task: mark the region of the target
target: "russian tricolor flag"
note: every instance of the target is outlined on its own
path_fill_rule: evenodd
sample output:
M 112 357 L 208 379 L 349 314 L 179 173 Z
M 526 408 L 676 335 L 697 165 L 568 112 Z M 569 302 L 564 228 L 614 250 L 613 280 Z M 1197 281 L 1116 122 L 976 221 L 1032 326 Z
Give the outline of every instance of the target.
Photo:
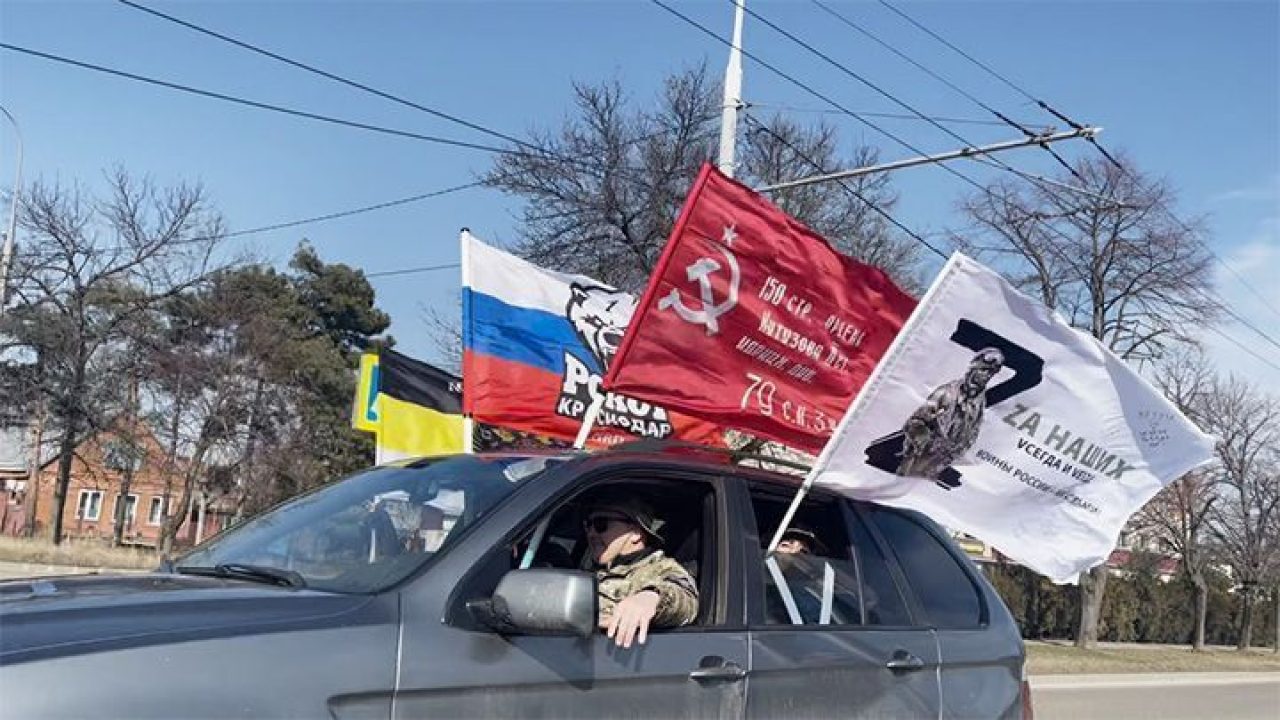
M 591 403 L 603 393 L 599 385 L 604 372 L 616 353 L 635 307 L 635 298 L 587 277 L 549 271 L 481 242 L 464 229 L 461 238 L 463 272 L 464 412 L 479 421 L 570 440 L 575 438 Z M 643 401 L 605 393 L 604 405 L 588 442 L 599 446 L 642 438 L 678 439 L 722 444 L 721 430 L 713 424 L 675 415 Z

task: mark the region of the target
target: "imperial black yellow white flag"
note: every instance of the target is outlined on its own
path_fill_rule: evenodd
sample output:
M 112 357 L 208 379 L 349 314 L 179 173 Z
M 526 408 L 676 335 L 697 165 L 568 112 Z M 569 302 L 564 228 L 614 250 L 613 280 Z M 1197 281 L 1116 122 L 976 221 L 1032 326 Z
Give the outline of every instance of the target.
M 409 457 L 464 452 L 464 424 L 461 409 L 461 380 L 447 372 L 385 348 L 379 354 L 376 376 L 377 462 L 381 464 Z
M 1213 438 L 1200 431 L 1143 378 L 1094 338 L 1073 328 L 1040 303 L 1022 295 L 995 272 L 958 253 L 951 258 L 842 420 L 815 467 L 815 481 L 857 498 L 918 510 L 944 525 L 985 540 L 1010 557 L 1060 582 L 1072 582 L 1079 572 L 1105 561 L 1127 519 L 1163 486 L 1213 457 Z

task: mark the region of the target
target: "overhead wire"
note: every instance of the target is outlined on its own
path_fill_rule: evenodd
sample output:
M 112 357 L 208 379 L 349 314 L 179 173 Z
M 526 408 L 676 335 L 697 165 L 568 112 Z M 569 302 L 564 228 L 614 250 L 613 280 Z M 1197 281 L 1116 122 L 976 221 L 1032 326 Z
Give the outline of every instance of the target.
M 595 163 L 584 157 L 572 157 L 493 129 L 484 125 L 406 98 L 402 96 L 289 57 L 248 42 L 160 11 L 132 0 L 117 0 L 123 5 L 257 54 L 346 86 L 505 141 L 529 151 L 532 156 L 558 160 L 603 174 Z M 629 168 L 622 168 L 622 175 L 639 186 L 650 187 L 648 181 Z M 624 141 L 626 145 L 638 143 L 663 133 L 656 133 L 648 136 L 641 136 Z
M 841 179 L 837 181 L 842 188 L 899 229 L 944 260 L 948 259 L 948 255 L 930 243 L 922 236 L 904 225 L 889 213 L 868 199 L 859 191 Z M 753 125 L 773 137 L 820 173 L 824 174 L 828 172 L 822 165 L 795 146 L 766 124 L 748 114 L 744 114 L 744 118 Z
M 1043 110 L 1075 129 L 1081 129 L 1082 125 L 1070 118 L 990 66 L 973 56 L 886 0 L 877 0 L 885 7 L 918 29 L 936 40 L 1006 85 Z M 1252 294 L 1276 316 L 1280 318 L 1280 310 L 1219 255 L 1185 222 L 1164 201 L 1158 201 L 1158 205 L 1177 224 L 1192 237 L 1224 267 Z M 1119 170 L 1134 177 L 1129 168 L 1119 161 L 1100 144 L 1095 137 L 1090 136 L 1085 139 L 1108 161 Z
M 783 103 L 777 103 L 753 100 L 743 102 L 746 109 L 757 108 L 783 110 L 791 112 L 828 114 L 844 114 L 839 110 L 799 106 Z M 1007 124 L 998 120 L 990 120 L 975 118 L 963 118 L 947 116 L 929 115 L 931 119 L 944 123 L 967 125 L 998 126 L 1003 127 Z M 857 110 L 858 114 L 868 117 L 920 121 L 918 116 L 911 114 Z M 1047 132 L 1050 128 L 1037 128 L 1043 132 Z M 1025 123 L 1028 127 L 1032 123 Z
M 1207 325 L 1208 329 L 1260 361 L 1274 369 L 1280 370 L 1280 365 L 1259 354 L 1247 345 L 1234 338 L 1213 325 Z
M 482 186 L 485 181 L 477 181 L 464 184 L 375 204 L 296 220 L 229 232 L 214 236 L 203 236 L 173 240 L 173 244 L 192 244 L 245 236 L 294 227 L 328 221 L 409 204 Z M 133 248 L 126 246 L 111 246 L 91 249 L 95 253 L 123 252 Z
M 197 32 L 325 78 L 436 117 L 511 143 L 539 153 L 548 153 L 546 149 L 457 116 L 410 100 L 268 50 L 255 45 L 162 12 L 130 0 L 118 0 L 119 3 Z
M 697 21 L 675 9 L 662 0 L 649 0 L 654 4 L 713 39 L 739 52 L 744 56 L 792 84 L 843 113 L 857 120 L 866 126 L 917 154 L 926 155 L 925 151 L 867 118 L 861 114 L 847 108 L 843 105 L 753 53 L 734 44 L 731 40 L 724 38 Z M 955 170 L 944 163 L 939 163 L 942 169 L 970 183 L 982 187 L 974 181 Z
M 369 272 L 364 273 L 365 278 L 378 278 L 422 273 L 450 269 L 460 268 L 462 263 L 454 262 L 428 266 L 392 270 Z
M 886 0 L 878 0 L 882 5 L 909 23 L 935 39 L 993 76 L 1034 104 L 1078 131 L 1083 126 L 1052 107 L 1045 101 L 1035 96 L 1011 80 L 947 40 Z M 1089 137 L 1088 141 L 1116 166 L 1121 168 L 1121 164 L 1100 145 L 1095 138 Z
M 745 12 L 766 25 L 855 79 L 890 99 L 906 109 L 924 118 L 925 116 L 913 107 L 835 60 L 807 42 L 760 15 L 758 12 L 745 8 Z M 988 158 L 981 161 L 985 164 L 994 164 L 1005 170 L 1044 187 L 1045 184 L 1084 193 L 1096 197 L 1101 197 L 1090 191 L 1025 173 L 1001 161 Z M 1242 318 L 1228 307 L 1227 303 L 1218 296 L 1217 303 L 1236 319 L 1272 344 L 1280 348 L 1280 342 L 1268 334 Z M 966 145 L 974 145 L 970 141 L 935 121 L 929 122 Z M 1223 262 L 1190 228 L 1186 227 L 1192 239 L 1196 241 L 1212 256 Z M 1065 235 L 1049 224 L 1045 223 L 1044 226 L 1065 239 Z M 1166 212 L 1177 221 L 1176 217 L 1165 208 Z M 981 191 L 988 192 L 986 188 L 978 187 Z
M 746 13 L 796 44 L 877 93 L 928 123 L 947 135 L 968 147 L 975 147 L 976 144 L 942 124 L 934 120 L 916 108 L 825 53 L 806 41 L 751 9 L 743 7 Z M 1002 161 L 991 159 L 1004 170 L 1014 172 L 1013 168 Z M 979 184 L 962 175 L 952 169 L 953 173 L 975 185 Z M 911 148 L 916 152 L 924 154 L 921 150 Z M 726 0 L 732 4 L 736 0 Z
M 746 57 L 811 95 L 855 119 L 906 148 L 920 155 L 927 154 L 915 145 L 849 109 L 840 103 L 803 82 L 753 53 L 735 45 L 732 41 L 722 37 L 700 23 L 666 4 L 663 0 L 649 0 L 654 4 L 718 42 L 736 50 Z M 983 186 L 968 176 L 944 163 L 938 163 L 941 169 L 971 185 L 981 192 L 994 197 L 990 189 Z M 1051 225 L 1045 224 L 1046 228 L 1063 237 L 1067 237 Z M 1063 259 L 1071 266 L 1076 267 L 1076 263 L 1064 255 Z
M 826 5 L 820 0 L 811 0 L 812 3 L 845 25 L 853 29 L 977 105 L 1005 124 L 1014 128 L 1029 138 L 1037 137 L 1027 126 L 1012 119 L 1006 115 L 908 55 L 849 18 Z M 1080 181 L 1085 181 L 1075 169 L 1052 148 L 1045 142 L 1038 145 L 1053 157 L 1059 164 Z
M 651 0 L 654 4 L 719 42 L 737 50 L 748 58 L 810 94 L 916 153 L 924 155 L 923 151 L 889 131 L 870 121 L 756 55 L 735 45 L 695 20 L 669 6 L 662 0 Z M 832 59 L 820 51 L 749 9 L 744 8 L 745 12 L 837 67 L 856 79 L 911 111 L 918 116 L 925 117 L 921 113 Z M 993 198 L 992 192 L 966 175 L 940 162 L 941 168 Z M 1031 218 L 1045 229 L 1062 238 L 1069 239 L 1062 231 L 1038 218 Z M 1077 264 L 1055 247 L 1060 258 L 1073 267 Z M 949 134 L 955 136 L 949 129 L 941 128 Z M 959 138 L 961 142 L 971 145 L 967 140 Z M 1018 174 L 1015 169 L 1009 168 L 1010 173 Z
M 526 153 L 505 148 L 401 130 L 309 112 L 171 82 L 15 45 L 8 43 L 0 42 L 0 48 L 56 62 L 178 91 L 287 115 L 384 134 L 493 153 L 522 155 Z
M 403 130 L 325 115 L 184 85 L 16 45 L 0 42 L 0 49 L 28 55 L 55 62 L 156 86 L 262 110 L 376 133 L 514 157 L 530 157 L 562 162 L 599 175 L 608 175 L 595 162 L 564 156 L 545 149 L 529 151 L 471 142 Z M 618 175 L 642 185 L 647 184 L 633 171 L 624 167 Z M 631 142 L 642 142 L 642 138 L 635 138 Z
M 222 238 L 229 238 L 255 234 L 348 217 L 413 203 L 474 188 L 483 186 L 485 181 L 476 181 L 439 190 L 343 211 L 292 221 L 226 233 Z

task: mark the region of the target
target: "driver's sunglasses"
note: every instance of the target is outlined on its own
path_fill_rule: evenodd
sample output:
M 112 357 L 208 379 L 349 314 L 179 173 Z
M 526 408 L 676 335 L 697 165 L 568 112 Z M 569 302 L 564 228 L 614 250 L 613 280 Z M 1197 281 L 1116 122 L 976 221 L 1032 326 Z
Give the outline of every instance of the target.
M 631 523 L 630 519 L 624 516 L 618 515 L 594 515 L 583 520 L 583 528 L 589 531 L 593 531 L 597 534 L 601 534 L 605 533 L 612 522 L 616 522 Z

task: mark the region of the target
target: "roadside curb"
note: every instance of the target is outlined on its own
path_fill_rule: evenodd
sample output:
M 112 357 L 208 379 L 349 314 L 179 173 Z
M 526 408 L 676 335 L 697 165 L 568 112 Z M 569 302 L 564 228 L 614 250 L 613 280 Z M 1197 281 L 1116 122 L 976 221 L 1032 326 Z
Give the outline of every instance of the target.
M 94 574 L 115 574 L 119 573 L 136 574 L 151 572 L 152 570 L 133 568 L 120 568 L 64 565 L 29 562 L 0 561 L 0 581 L 36 577 Z
M 1153 673 L 1032 675 L 1028 678 L 1033 690 L 1059 690 L 1092 688 L 1188 685 L 1280 684 L 1280 672 L 1259 671 L 1255 672 L 1167 672 Z

